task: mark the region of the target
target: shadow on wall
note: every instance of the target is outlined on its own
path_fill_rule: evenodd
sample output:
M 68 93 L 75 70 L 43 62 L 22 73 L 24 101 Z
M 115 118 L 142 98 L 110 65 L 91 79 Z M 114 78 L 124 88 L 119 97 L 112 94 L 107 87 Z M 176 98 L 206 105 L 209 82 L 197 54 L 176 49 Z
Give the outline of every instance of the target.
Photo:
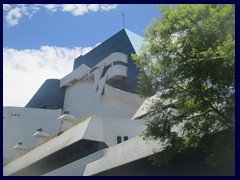
M 195 153 L 190 156 L 185 156 L 180 154 L 176 156 L 173 160 L 168 163 L 170 164 L 159 167 L 153 166 L 150 161 L 146 158 L 140 159 L 135 161 L 106 171 L 95 175 L 98 176 L 235 176 L 235 160 L 229 160 L 224 162 L 220 165 L 216 166 L 207 165 L 204 161 L 204 154 L 199 153 Z

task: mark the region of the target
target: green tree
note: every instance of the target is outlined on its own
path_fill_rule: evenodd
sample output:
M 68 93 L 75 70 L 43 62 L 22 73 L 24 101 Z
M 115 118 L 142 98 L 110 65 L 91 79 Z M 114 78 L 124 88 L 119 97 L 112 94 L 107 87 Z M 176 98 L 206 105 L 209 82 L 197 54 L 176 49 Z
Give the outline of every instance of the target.
M 158 97 L 149 108 L 147 117 L 149 119 L 145 133 L 145 138 L 157 140 L 161 141 L 165 148 L 164 152 L 154 155 L 152 158 L 155 164 L 160 165 L 166 163 L 178 153 L 191 153 L 200 150 L 208 155 L 206 161 L 212 164 L 217 164 L 224 160 L 235 157 L 235 50 L 235 6 L 230 4 L 226 5 L 221 4 L 217 5 L 176 5 L 160 6 L 161 17 L 152 21 L 145 33 L 145 39 L 147 43 L 144 44 L 139 55 L 133 55 L 133 57 L 142 72 L 139 77 L 139 93 L 144 96 L 148 97 L 158 93 Z

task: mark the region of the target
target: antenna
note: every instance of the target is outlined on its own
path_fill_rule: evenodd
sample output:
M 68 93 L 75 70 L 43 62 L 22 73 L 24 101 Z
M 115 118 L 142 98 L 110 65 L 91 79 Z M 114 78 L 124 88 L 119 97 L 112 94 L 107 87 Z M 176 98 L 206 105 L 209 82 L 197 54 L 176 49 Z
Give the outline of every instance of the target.
M 123 28 L 125 28 L 125 22 L 124 15 L 126 14 L 122 12 L 123 20 Z

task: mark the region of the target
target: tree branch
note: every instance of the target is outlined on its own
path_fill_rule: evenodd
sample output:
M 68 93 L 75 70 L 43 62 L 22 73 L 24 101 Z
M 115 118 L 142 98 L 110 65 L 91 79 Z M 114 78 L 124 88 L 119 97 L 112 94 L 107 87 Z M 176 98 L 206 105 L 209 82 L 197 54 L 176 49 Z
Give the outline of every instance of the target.
M 211 109 L 224 119 L 228 120 L 229 123 L 226 122 L 228 121 L 224 121 L 220 119 L 218 120 L 226 125 L 226 126 L 230 127 L 232 126 L 228 124 L 230 123 L 234 123 L 234 122 L 231 118 L 226 116 L 220 111 L 216 108 L 209 102 L 205 100 L 202 94 L 197 94 L 194 92 L 188 90 L 184 88 L 183 88 L 180 86 L 176 84 L 176 86 L 185 91 L 196 96 L 200 96 L 203 101 L 209 105 Z

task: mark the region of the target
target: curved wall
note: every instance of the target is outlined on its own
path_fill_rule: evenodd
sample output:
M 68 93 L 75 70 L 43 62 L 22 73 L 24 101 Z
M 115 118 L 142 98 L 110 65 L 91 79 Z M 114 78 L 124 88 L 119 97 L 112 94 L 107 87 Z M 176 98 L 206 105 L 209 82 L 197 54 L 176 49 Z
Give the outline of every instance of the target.
M 35 94 L 26 106 L 27 107 L 32 108 L 51 109 L 56 109 L 63 108 L 64 94 L 64 89 L 60 88 L 60 80 L 58 79 L 50 79 L 46 80 Z
M 120 52 L 125 54 L 128 56 L 127 71 L 127 77 L 123 80 L 112 83 L 107 83 L 110 85 L 116 88 L 129 92 L 136 93 L 137 85 L 137 78 L 139 71 L 135 63 L 132 59 L 131 54 L 139 53 L 138 52 L 138 50 L 142 44 L 143 40 L 144 39 L 140 36 L 128 30 L 124 29 L 123 29 L 111 37 L 95 48 L 85 55 L 84 56 L 80 56 L 74 60 L 74 66 L 73 70 L 77 69 L 77 68 L 83 64 L 84 64 L 90 68 L 92 68 L 106 57 L 115 52 Z

